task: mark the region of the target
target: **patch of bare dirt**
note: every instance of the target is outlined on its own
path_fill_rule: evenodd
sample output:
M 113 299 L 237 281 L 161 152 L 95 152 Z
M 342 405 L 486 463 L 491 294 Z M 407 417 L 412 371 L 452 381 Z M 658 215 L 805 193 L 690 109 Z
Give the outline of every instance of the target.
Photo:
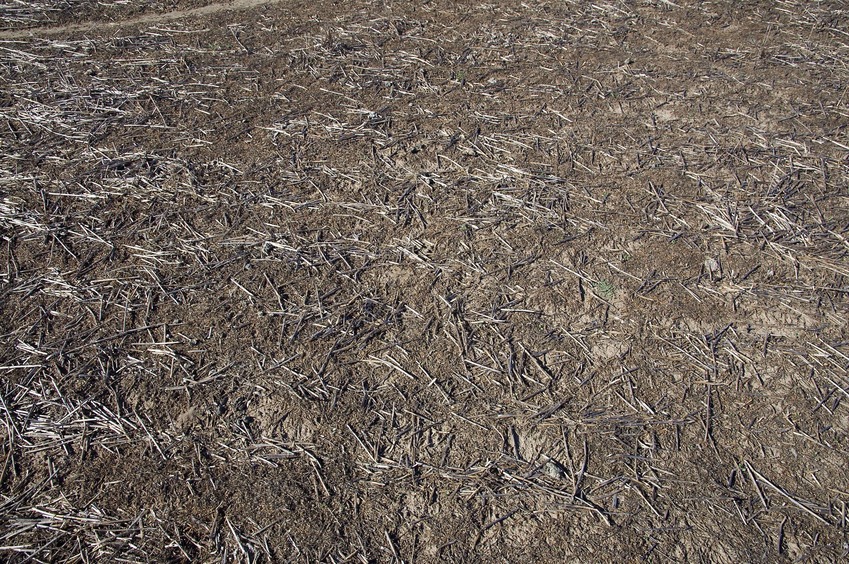
M 17 3 L 18 9 L 8 5 L 2 8 L 7 26 L 14 29 L 0 30 L 0 39 L 17 39 L 35 36 L 67 35 L 77 33 L 102 32 L 106 29 L 120 29 L 121 27 L 162 24 L 175 20 L 207 17 L 227 11 L 248 10 L 277 3 L 282 0 L 233 0 L 210 3 L 203 0 L 172 0 L 165 2 L 154 0 L 147 2 L 118 2 L 111 4 L 84 2 L 62 1 L 49 0 L 41 3 Z M 79 21 L 87 18 L 91 21 Z

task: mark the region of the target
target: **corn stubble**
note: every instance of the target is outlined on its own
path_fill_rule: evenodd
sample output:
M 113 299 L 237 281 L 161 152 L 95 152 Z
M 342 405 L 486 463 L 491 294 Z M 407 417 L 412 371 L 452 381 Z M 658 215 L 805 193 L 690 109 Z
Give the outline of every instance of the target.
M 247 6 L 186 1 L 100 4 L 42 1 L 0 5 L 0 270 L 0 554 L 10 562 L 277 562 L 836 561 L 847 556 L 849 353 L 846 318 L 849 239 L 847 16 L 841 3 L 776 2 L 430 3 L 421 4 L 254 2 Z

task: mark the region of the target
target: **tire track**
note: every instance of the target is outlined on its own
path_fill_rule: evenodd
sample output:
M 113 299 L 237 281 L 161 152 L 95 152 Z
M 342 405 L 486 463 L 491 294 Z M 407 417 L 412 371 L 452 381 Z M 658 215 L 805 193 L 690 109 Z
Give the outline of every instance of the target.
M 156 24 L 191 17 L 206 16 L 225 11 L 247 10 L 265 5 L 278 4 L 284 0 L 233 0 L 226 2 L 218 2 L 200 7 L 154 14 L 147 14 L 118 21 L 108 22 L 101 21 L 74 23 L 65 25 L 36 27 L 18 30 L 10 30 L 0 31 L 0 40 L 22 39 L 40 36 L 57 35 L 84 32 L 100 32 L 106 30 L 139 25 Z

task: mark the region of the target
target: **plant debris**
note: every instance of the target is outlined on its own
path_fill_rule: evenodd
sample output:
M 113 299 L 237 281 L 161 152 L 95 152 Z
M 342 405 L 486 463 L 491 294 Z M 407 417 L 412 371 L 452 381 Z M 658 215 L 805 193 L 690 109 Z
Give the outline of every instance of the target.
M 42 0 L 0 4 L 0 257 L 0 554 L 6 562 L 141 562 L 838 561 L 847 557 L 849 390 L 849 133 L 849 50 L 846 6 L 833 2 L 573 2 L 388 4 L 309 2 L 85 2 Z

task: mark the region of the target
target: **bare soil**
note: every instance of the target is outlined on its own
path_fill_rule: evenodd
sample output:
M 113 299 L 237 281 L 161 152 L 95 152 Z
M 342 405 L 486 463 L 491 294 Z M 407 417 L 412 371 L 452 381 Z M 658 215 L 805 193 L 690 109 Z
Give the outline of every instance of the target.
M 0 3 L 0 421 L 0 557 L 11 562 L 836 562 L 849 557 L 849 327 L 849 12 L 843 2 L 422 2 L 180 1 L 101 4 L 43 0 Z

